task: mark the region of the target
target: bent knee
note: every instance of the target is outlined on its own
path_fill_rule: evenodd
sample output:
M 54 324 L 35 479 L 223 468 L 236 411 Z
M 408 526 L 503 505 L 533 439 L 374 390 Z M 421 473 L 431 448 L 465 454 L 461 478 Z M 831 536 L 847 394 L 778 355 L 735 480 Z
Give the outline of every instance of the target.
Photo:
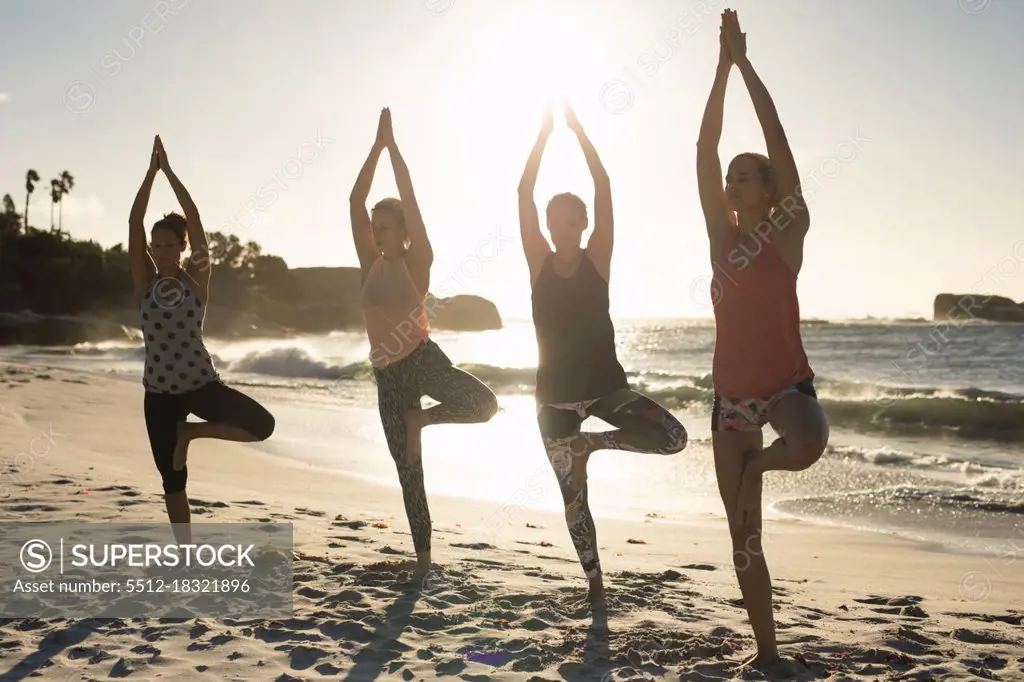
M 491 420 L 497 413 L 499 408 L 497 399 L 494 393 L 488 391 L 486 396 L 481 397 L 479 404 L 479 412 L 481 421 L 485 422 Z
M 827 446 L 827 438 L 824 435 L 812 437 L 802 437 L 786 443 L 791 452 L 796 471 L 799 471 L 807 469 L 819 461 L 823 454 Z
M 271 413 L 265 412 L 258 421 L 252 431 L 253 436 L 259 441 L 265 441 L 274 433 L 276 426 L 276 420 Z
M 686 448 L 688 441 L 688 433 L 680 423 L 677 428 L 668 429 L 667 435 L 667 444 L 664 449 L 666 454 L 675 454 L 681 452 Z
M 678 453 L 685 449 L 688 439 L 687 433 L 684 427 L 680 424 L 666 427 L 660 426 L 651 430 L 647 433 L 645 438 L 648 442 L 651 449 L 666 455 Z

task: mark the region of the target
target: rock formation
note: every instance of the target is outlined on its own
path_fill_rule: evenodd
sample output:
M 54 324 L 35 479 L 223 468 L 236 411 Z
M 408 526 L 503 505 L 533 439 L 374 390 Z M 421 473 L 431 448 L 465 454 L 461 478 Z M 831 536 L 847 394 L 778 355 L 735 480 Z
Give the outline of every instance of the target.
M 966 321 L 972 319 L 1003 322 L 1024 322 L 1024 303 L 1018 303 L 1008 298 L 1000 296 L 980 294 L 957 294 L 943 293 L 936 296 L 933 308 L 933 316 L 935 320 L 947 320 Z

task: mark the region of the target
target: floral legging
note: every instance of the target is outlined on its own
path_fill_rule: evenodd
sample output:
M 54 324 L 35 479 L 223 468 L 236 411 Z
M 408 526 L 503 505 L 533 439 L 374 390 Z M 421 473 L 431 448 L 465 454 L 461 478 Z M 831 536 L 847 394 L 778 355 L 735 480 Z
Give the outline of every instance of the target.
M 601 398 L 575 403 L 562 403 L 539 406 L 538 421 L 545 450 L 558 479 L 565 507 L 565 515 L 570 535 L 587 578 L 594 578 L 601 575 L 595 527 L 588 503 L 588 493 L 585 475 L 580 482 L 574 482 L 571 474 L 573 458 L 591 452 L 604 449 L 666 455 L 678 453 L 686 447 L 688 435 L 684 427 L 669 411 L 649 398 L 633 390 L 626 388 Z M 603 433 L 590 432 L 580 439 L 582 421 L 591 416 L 598 418 L 617 428 Z
M 388 446 L 396 465 L 415 550 L 421 552 L 430 550 L 432 526 L 425 492 L 422 459 L 417 457 L 413 462 L 406 461 L 407 436 L 405 412 L 419 407 L 422 396 L 426 395 L 440 403 L 425 411 L 429 424 L 478 423 L 489 421 L 497 411 L 497 401 L 494 393 L 474 376 L 454 366 L 438 345 L 428 340 L 401 361 L 373 371 L 377 383 L 379 412 Z

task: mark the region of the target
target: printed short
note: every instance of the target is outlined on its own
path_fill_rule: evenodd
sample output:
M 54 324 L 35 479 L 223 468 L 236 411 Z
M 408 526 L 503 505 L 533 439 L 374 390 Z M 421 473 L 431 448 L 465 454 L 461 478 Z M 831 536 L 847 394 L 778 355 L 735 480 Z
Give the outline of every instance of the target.
M 813 383 L 813 379 L 809 378 L 774 395 L 757 398 L 736 399 L 723 397 L 716 394 L 713 401 L 711 431 L 758 431 L 768 423 L 770 412 L 783 396 L 796 392 L 818 399 Z

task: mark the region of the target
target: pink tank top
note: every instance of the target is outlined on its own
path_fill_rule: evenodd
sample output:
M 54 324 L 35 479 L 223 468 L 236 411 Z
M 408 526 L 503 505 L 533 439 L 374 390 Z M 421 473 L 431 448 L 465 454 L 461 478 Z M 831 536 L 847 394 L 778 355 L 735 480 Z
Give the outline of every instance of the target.
M 404 258 L 389 260 L 379 256 L 371 266 L 361 291 L 360 300 L 370 345 L 370 360 L 374 367 L 383 367 L 403 359 L 429 338 L 429 323 L 424 303 L 425 295 L 419 292 L 411 276 Z
M 761 238 L 756 245 L 739 244 L 739 230 L 730 229 L 714 260 L 712 290 L 716 323 L 716 342 L 713 364 L 713 382 L 717 395 L 730 398 L 755 398 L 771 396 L 814 376 L 802 345 L 796 276 L 780 257 L 774 245 Z

